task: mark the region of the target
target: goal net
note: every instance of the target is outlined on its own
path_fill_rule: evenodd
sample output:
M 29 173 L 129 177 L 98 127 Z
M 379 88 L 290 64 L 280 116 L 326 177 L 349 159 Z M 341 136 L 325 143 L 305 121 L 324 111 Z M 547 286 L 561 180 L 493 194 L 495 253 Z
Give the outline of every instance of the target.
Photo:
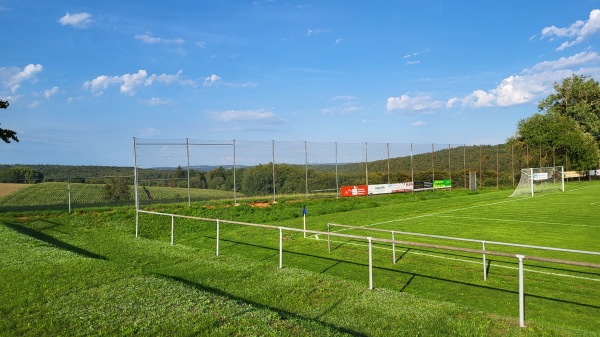
M 510 197 L 525 196 L 529 196 L 533 197 L 535 193 L 555 191 L 564 191 L 564 171 L 562 166 L 558 166 L 556 167 L 528 168 L 521 170 L 521 175 L 519 183 L 515 190 Z

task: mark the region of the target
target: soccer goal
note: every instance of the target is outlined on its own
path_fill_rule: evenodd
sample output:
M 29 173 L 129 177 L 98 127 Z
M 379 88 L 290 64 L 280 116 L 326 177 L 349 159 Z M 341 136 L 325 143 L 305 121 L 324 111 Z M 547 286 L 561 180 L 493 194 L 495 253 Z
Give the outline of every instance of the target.
M 558 166 L 556 167 L 528 168 L 521 170 L 521 175 L 519 183 L 514 192 L 509 196 L 512 197 L 527 195 L 533 197 L 535 193 L 555 191 L 564 191 L 564 170 L 562 166 Z

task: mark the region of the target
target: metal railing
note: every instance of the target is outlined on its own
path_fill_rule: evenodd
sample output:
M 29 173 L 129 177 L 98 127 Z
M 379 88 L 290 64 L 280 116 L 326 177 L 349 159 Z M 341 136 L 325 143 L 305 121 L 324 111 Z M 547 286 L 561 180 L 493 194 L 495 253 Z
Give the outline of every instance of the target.
M 600 269 L 600 264 L 547 258 L 535 256 L 502 252 L 498 252 L 475 249 L 430 244 L 369 237 L 332 232 L 328 228 L 327 232 L 295 228 L 243 222 L 227 220 L 223 220 L 167 213 L 148 211 L 137 209 L 136 214 L 135 234 L 137 238 L 139 234 L 139 213 L 171 217 L 171 245 L 174 245 L 175 222 L 175 218 L 181 218 L 212 222 L 216 222 L 216 255 L 219 256 L 220 224 L 223 223 L 254 227 L 276 230 L 279 230 L 279 268 L 283 268 L 283 231 L 298 232 L 306 234 L 325 235 L 328 237 L 328 252 L 331 253 L 330 242 L 331 236 L 364 241 L 368 242 L 369 289 L 373 289 L 373 242 L 386 243 L 394 245 L 398 244 L 408 246 L 437 249 L 443 250 L 495 256 L 514 258 L 518 259 L 519 289 L 519 323 L 521 327 L 525 327 L 525 314 L 523 260 L 528 260 L 594 268 Z M 544 248 L 552 250 L 560 250 L 549 247 L 536 247 L 540 249 Z M 513 244 L 517 247 L 523 247 L 527 245 Z M 596 255 L 600 255 L 598 252 L 586 252 Z M 476 240 L 464 239 L 466 241 L 471 241 L 482 242 Z M 575 252 L 585 252 L 583 251 L 572 251 Z M 460 240 L 460 238 L 452 238 Z

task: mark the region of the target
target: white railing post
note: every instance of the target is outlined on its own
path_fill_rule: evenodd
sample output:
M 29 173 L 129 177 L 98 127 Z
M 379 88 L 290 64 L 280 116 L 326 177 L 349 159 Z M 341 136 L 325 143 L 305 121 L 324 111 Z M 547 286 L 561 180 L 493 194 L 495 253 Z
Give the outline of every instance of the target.
M 524 293 L 524 288 L 523 265 L 523 259 L 526 257 L 523 255 L 515 255 L 518 259 L 519 263 L 519 321 L 520 327 L 525 327 L 525 314 Z
M 372 238 L 370 237 L 368 238 L 369 248 L 369 289 L 373 289 L 373 281 L 372 254 Z
M 396 257 L 395 240 L 395 232 L 393 231 L 391 231 L 392 237 L 392 243 L 393 259 L 393 264 L 396 264 Z
M 486 259 L 486 254 L 484 253 L 482 254 L 483 266 L 483 273 L 484 281 L 487 281 L 487 276 Z M 482 241 L 482 251 L 486 252 L 485 251 L 485 241 Z
M 279 266 L 280 270 L 283 266 L 282 264 L 283 260 L 283 231 L 282 227 L 279 227 Z
M 171 246 L 175 245 L 174 244 L 174 216 L 171 216 L 172 219 L 171 224 Z
M 219 220 L 216 220 L 216 256 L 219 256 L 219 248 L 220 230 L 220 224 Z
M 328 253 L 331 253 L 330 235 L 329 232 L 330 234 L 330 224 L 327 224 L 327 230 L 328 236 L 327 234 L 328 248 Z

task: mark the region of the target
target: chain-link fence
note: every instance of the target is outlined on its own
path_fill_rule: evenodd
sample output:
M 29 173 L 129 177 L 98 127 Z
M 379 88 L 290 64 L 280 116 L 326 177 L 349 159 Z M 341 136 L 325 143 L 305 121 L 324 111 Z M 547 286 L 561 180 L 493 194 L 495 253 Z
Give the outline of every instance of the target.
M 567 153 L 558 153 L 552 148 L 503 145 L 476 145 L 393 143 L 355 143 L 295 141 L 195 140 L 186 139 L 164 140 L 134 138 L 134 166 L 113 168 L 81 167 L 68 167 L 74 171 L 67 174 L 62 170 L 47 170 L 42 177 L 35 171 L 17 169 L 0 173 L 0 211 L 43 210 L 54 209 L 69 211 L 83 207 L 123 205 L 143 205 L 155 203 L 184 202 L 213 199 L 230 199 L 234 201 L 245 196 L 259 196 L 274 200 L 283 195 L 296 195 L 303 198 L 338 197 L 342 186 L 412 182 L 431 182 L 435 180 L 451 180 L 452 188 L 470 188 L 469 177 L 475 175 L 477 188 L 514 188 L 519 181 L 520 169 L 529 167 L 562 166 L 569 171 L 569 158 Z
M 0 183 L 0 211 L 12 212 L 42 210 L 62 210 L 70 212 L 78 208 L 111 206 L 134 205 L 135 195 L 133 174 L 125 176 L 85 176 L 74 174 L 68 174 L 63 177 L 55 175 L 48 179 L 22 180 L 14 180 L 10 183 Z M 133 173 L 133 167 L 128 170 Z
M 451 180 L 453 188 L 468 188 L 469 172 L 476 172 L 478 188 L 514 188 L 519 181 L 520 169 L 525 167 L 562 166 L 569 170 L 568 155 L 558 153 L 552 148 L 534 148 L 506 145 L 481 145 L 473 146 L 450 144 L 378 143 L 305 142 L 291 141 L 255 141 L 235 140 L 214 141 L 182 139 L 174 140 L 134 139 L 138 200 L 141 205 L 163 199 L 148 192 L 149 186 L 176 187 L 180 189 L 177 196 L 171 196 L 172 200 L 191 202 L 200 198 L 210 198 L 201 192 L 212 194 L 211 198 L 229 198 L 236 199 L 243 196 L 261 196 L 271 198 L 275 201 L 281 195 L 298 195 L 306 198 L 339 196 L 340 186 L 349 185 L 388 184 L 406 182 L 431 182 L 435 180 Z M 163 168 L 165 176 L 161 177 L 156 173 L 156 168 Z

